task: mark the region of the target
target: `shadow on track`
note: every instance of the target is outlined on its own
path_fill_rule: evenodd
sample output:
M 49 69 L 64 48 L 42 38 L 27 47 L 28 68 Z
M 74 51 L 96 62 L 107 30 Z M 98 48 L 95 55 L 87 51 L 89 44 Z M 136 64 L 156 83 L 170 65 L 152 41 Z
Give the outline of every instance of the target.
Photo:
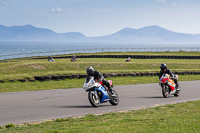
M 75 105 L 73 106 L 57 106 L 55 107 L 62 108 L 95 108 L 93 106 L 89 105 Z M 110 105 L 100 105 L 99 108 L 108 106 L 112 106 Z
M 145 97 L 133 97 L 136 98 L 150 98 L 155 99 L 158 98 L 156 99 L 160 98 L 160 99 L 165 97 L 161 96 L 147 96 Z M 172 98 L 174 96 L 170 96 L 167 98 Z
M 55 107 L 62 108 L 94 108 L 92 106 L 86 105 L 75 105 L 73 106 L 57 106 Z

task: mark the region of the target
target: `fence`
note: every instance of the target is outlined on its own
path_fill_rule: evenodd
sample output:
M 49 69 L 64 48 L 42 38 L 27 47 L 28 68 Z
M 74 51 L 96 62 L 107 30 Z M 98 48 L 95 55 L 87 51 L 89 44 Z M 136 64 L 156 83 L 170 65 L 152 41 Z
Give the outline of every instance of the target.
M 0 61 L 2 60 L 11 59 L 22 58 L 29 57 L 46 56 L 64 55 L 70 54 L 83 53 L 91 53 L 108 52 L 161 52 L 168 51 L 172 52 L 181 51 L 200 51 L 200 47 L 156 47 L 152 48 L 101 48 L 83 49 L 75 49 L 71 50 L 53 51 L 44 52 L 28 53 L 24 53 L 8 55 L 0 55 Z

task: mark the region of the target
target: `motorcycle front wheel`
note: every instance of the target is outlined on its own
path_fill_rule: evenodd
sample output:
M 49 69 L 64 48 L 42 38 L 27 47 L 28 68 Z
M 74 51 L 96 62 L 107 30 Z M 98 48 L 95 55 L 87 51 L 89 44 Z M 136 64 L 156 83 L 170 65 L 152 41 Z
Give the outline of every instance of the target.
M 112 105 L 118 105 L 119 101 L 119 98 L 117 93 L 115 92 L 117 91 L 111 90 L 113 91 L 113 95 L 111 97 L 109 101 Z
M 167 98 L 169 95 L 169 87 L 167 85 L 163 85 L 162 88 L 162 93 L 165 98 Z
M 99 107 L 100 103 L 100 99 L 98 95 L 96 93 L 96 96 L 94 91 L 90 91 L 88 94 L 88 98 L 90 102 L 93 107 Z

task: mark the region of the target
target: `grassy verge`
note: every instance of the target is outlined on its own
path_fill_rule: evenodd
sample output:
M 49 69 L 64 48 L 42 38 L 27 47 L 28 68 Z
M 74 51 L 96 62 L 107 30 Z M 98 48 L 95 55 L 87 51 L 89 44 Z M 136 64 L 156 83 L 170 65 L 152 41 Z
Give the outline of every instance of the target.
M 37 133 L 41 132 L 45 133 L 78 132 L 96 133 L 109 132 L 117 132 L 128 133 L 126 132 L 137 133 L 167 133 L 172 132 L 183 133 L 181 132 L 200 133 L 200 125 L 199 127 L 200 120 L 200 116 L 199 112 L 200 106 L 200 101 L 193 101 L 191 102 L 181 103 L 168 105 L 136 110 L 132 110 L 127 112 L 120 113 L 118 112 L 100 115 L 93 115 L 89 114 L 84 117 L 80 118 L 59 119 L 53 120 L 55 121 L 44 122 L 40 124 L 27 124 L 19 126 L 13 127 L 12 124 L 8 125 L 10 128 L 6 128 L 0 129 L 0 132 L 5 133 L 9 133 L 13 132 L 17 133 L 26 132 L 33 133 L 31 132 Z
M 197 61 L 199 60 L 191 60 L 193 59 L 188 60 L 164 59 L 132 59 L 132 61 L 127 63 L 124 59 L 99 58 L 84 58 L 86 59 L 81 58 L 83 59 L 78 59 L 78 62 L 70 62 L 69 60 L 63 59 L 57 59 L 56 62 L 47 62 L 49 61 L 43 59 L 29 60 L 24 60 L 20 62 L 14 62 L 0 63 L 0 69 L 1 71 L 0 76 L 0 80 L 26 79 L 30 79 L 34 78 L 34 76 L 57 75 L 78 74 L 83 74 L 87 73 L 85 71 L 88 66 L 92 66 L 97 70 L 103 73 L 122 73 L 143 72 L 158 72 L 161 63 L 167 63 L 168 67 L 173 71 L 200 71 L 200 62 Z
M 24 82 L 26 83 L 18 82 L 13 82 L 1 83 L 0 86 L 0 93 L 9 92 L 29 91 L 47 90 L 54 89 L 59 89 L 78 88 L 82 88 L 82 86 L 85 81 L 85 79 L 68 79 L 66 80 L 55 81 L 51 81 L 39 82 L 40 81 L 32 82 Z M 117 77 L 107 78 L 107 80 L 112 78 L 114 85 L 124 85 L 139 84 L 154 83 L 158 83 L 158 77 L 156 76 L 152 77 Z M 187 81 L 196 80 L 200 80 L 200 75 L 180 75 L 179 77 L 179 81 Z

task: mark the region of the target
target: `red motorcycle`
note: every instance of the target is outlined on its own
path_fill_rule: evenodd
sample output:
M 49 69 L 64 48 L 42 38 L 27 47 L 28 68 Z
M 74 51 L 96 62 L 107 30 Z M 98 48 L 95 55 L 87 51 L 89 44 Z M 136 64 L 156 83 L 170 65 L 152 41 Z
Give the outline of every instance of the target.
M 159 84 L 161 85 L 162 89 L 162 93 L 165 98 L 166 98 L 170 95 L 175 95 L 173 96 L 178 97 L 180 93 L 180 89 L 177 90 L 175 87 L 176 85 L 173 80 L 170 76 L 171 75 L 165 74 L 164 73 L 160 79 Z M 178 76 L 176 73 L 175 78 L 176 79 L 178 80 Z

